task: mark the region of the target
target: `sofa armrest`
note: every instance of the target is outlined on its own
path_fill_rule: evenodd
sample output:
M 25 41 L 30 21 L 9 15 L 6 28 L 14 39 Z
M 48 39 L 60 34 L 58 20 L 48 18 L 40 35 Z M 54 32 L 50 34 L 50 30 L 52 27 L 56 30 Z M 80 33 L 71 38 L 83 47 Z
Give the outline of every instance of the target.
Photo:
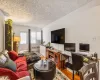
M 14 71 L 13 73 L 13 71 L 6 68 L 0 68 L 0 76 L 4 76 L 4 75 L 9 77 L 10 79 L 11 80 L 17 80 L 18 78 L 18 77 L 15 73 Z
M 23 77 L 17 80 L 31 80 L 30 76 L 27 76 Z

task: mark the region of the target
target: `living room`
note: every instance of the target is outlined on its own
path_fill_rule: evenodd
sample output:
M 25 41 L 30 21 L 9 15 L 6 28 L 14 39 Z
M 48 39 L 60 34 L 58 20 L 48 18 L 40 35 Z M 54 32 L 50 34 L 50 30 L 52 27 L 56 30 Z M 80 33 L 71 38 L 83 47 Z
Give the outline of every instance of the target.
M 30 13 L 23 10 L 22 11 L 19 9 L 17 14 L 17 10 L 16 9 L 15 13 L 10 11 L 9 8 L 7 8 L 5 7 L 9 5 L 8 4 L 15 1 L 8 1 L 7 0 L 7 4 L 5 2 L 6 2 L 6 0 L 1 2 L 7 5 L 2 6 L 1 4 L 0 11 L 0 36 L 2 37 L 0 40 L 0 51 L 6 50 L 5 49 L 5 27 L 5 21 L 8 21 L 6 20 L 11 19 L 12 21 L 12 29 L 15 37 L 19 37 L 20 39 L 16 45 L 17 47 L 15 51 L 21 54 L 22 53 L 25 53 L 29 55 L 29 52 L 40 52 L 42 56 L 42 53 L 48 55 L 47 52 L 49 52 L 49 48 L 53 54 L 52 50 L 59 51 L 57 52 L 64 53 L 71 55 L 71 51 L 66 51 L 65 48 L 65 44 L 74 43 L 75 45 L 75 53 L 80 53 L 86 54 L 89 56 L 90 56 L 95 53 L 96 53 L 98 57 L 98 62 L 100 59 L 100 48 L 99 50 L 100 44 L 99 46 L 100 40 L 100 33 L 99 29 L 100 23 L 100 1 L 98 0 L 88 0 L 82 1 L 77 0 L 77 5 L 74 0 L 73 3 L 71 5 L 67 5 L 71 3 L 70 2 L 64 3 L 64 0 L 62 1 L 58 1 L 58 3 L 56 3 L 57 1 L 55 0 L 55 2 L 46 1 L 46 3 L 41 6 L 39 6 L 39 2 L 33 1 L 32 2 L 34 3 L 28 2 L 27 3 L 35 4 L 35 6 L 34 6 L 36 9 L 33 9 L 34 11 L 31 15 L 34 13 L 35 17 L 34 18 L 30 16 Z M 76 71 L 74 74 L 77 74 L 77 75 L 74 76 L 76 78 L 73 78 L 73 74 L 72 70 L 69 68 L 68 69 L 65 62 L 68 60 L 65 60 L 64 65 L 62 65 L 64 68 L 64 70 L 60 70 L 58 66 L 57 66 L 56 70 L 60 71 L 60 76 L 62 73 L 64 77 L 67 77 L 67 79 L 65 78 L 58 78 L 56 75 L 56 79 L 53 80 L 81 80 L 80 77 L 80 73 L 79 75 Z M 56 43 L 52 42 L 51 35 L 53 34 L 50 32 L 58 30 L 65 28 L 65 39 L 63 44 Z M 89 50 L 87 51 L 80 52 L 80 44 L 88 44 L 89 48 Z M 49 47 L 44 49 L 44 47 L 41 49 L 45 51 L 41 53 L 40 48 L 41 44 L 43 46 Z M 48 58 L 47 56 L 43 56 L 40 58 L 44 60 L 44 58 L 48 60 Z M 30 38 L 32 31 L 34 36 L 35 33 L 35 38 Z M 70 72 L 68 73 L 65 72 L 65 67 Z M 27 78 L 29 79 L 25 78 L 22 80 L 29 80 L 30 77 Z M 53 9 L 51 5 L 52 5 L 56 8 Z M 85 62 L 86 61 L 89 59 L 85 58 Z M 41 9 L 45 9 L 43 11 L 42 13 Z M 71 60 L 71 58 L 69 58 L 69 63 Z M 45 6 L 43 5 L 47 5 L 46 8 L 44 8 Z M 36 11 L 37 8 L 40 11 Z M 72 74 L 70 75 L 66 75 L 70 73 Z M 22 37 L 21 38 L 21 34 L 23 34 Z M 24 40 L 26 42 L 23 44 Z M 62 63 L 60 63 L 60 68 Z M 99 74 L 97 72 L 98 76 L 99 78 Z M 23 15 L 20 13 L 23 12 Z M 34 80 L 33 77 L 32 75 L 32 79 Z M 13 5 L 12 3 L 10 7 Z M 95 59 L 93 56 L 93 60 Z M 100 80 L 98 79 L 96 78 L 96 80 Z M 9 79 L 5 79 L 3 80 L 7 80 Z M 21 6 L 16 7 L 18 8 Z M 24 37 L 23 36 L 26 36 L 26 38 Z M 42 3 L 41 0 L 40 3 Z M 26 2 L 22 3 L 25 4 L 25 3 Z M 16 5 L 18 5 L 17 2 Z M 23 7 L 21 8 L 22 10 L 23 8 Z M 13 15 L 14 13 L 16 15 Z M 36 34 L 40 33 L 39 34 L 39 35 Z M 34 72 L 32 71 L 31 71 L 29 72 Z M 27 74 L 28 76 L 30 75 L 28 74 Z M 50 9 L 48 8 L 51 7 Z M 57 7 L 57 12 L 56 10 Z M 33 18 L 32 20 L 30 19 Z M 55 59 L 54 57 L 54 59 L 53 62 Z M 45 60 L 44 63 L 45 65 Z M 84 79 L 83 80 L 87 80 L 85 79 Z M 13 14 L 11 14 L 12 12 Z M 41 12 L 41 16 L 40 14 Z M 23 38 L 23 42 L 22 40 Z M 41 40 L 42 38 L 42 42 Z M 23 55 L 19 55 L 21 56 Z M 1 77 L 1 73 L 0 75 Z M 20 78 L 19 80 L 21 80 Z M 36 80 L 38 80 L 37 78 Z M 40 80 L 42 80 L 41 78 Z M 54 3 L 56 4 L 53 4 Z M 68 6 L 65 6 L 66 5 Z M 26 15 L 28 16 L 25 16 Z M 27 18 L 28 17 L 30 18 Z M 31 42 L 32 41 L 34 42 Z M 33 64 L 32 65 L 33 67 Z

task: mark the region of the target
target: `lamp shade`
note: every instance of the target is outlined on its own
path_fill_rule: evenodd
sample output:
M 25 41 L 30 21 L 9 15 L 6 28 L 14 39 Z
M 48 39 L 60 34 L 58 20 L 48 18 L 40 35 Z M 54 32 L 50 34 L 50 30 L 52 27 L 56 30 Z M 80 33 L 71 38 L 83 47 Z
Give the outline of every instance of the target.
M 20 41 L 20 37 L 19 36 L 15 36 L 14 39 L 15 42 L 19 42 Z

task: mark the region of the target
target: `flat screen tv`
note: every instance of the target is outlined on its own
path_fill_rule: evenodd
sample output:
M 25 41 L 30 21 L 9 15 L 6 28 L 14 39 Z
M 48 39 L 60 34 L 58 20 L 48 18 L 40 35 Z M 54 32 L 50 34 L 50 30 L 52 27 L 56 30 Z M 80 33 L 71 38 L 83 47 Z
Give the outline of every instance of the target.
M 51 31 L 51 43 L 53 43 L 64 44 L 65 42 L 65 28 L 62 29 Z
M 80 43 L 79 46 L 79 51 L 81 52 L 85 52 L 90 51 L 90 46 L 91 45 L 87 44 Z

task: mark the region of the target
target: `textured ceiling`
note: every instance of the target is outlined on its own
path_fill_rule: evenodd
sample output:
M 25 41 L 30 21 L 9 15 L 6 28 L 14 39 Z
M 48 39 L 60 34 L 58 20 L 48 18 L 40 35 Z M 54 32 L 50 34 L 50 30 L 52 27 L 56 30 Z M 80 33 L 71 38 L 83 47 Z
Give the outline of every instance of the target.
M 13 19 L 14 23 L 17 24 L 32 26 L 39 27 L 43 27 L 48 24 L 49 24 L 54 21 L 64 16 L 80 7 L 90 2 L 91 1 L 93 0 L 0 0 L 0 9 L 9 14 L 9 18 Z

